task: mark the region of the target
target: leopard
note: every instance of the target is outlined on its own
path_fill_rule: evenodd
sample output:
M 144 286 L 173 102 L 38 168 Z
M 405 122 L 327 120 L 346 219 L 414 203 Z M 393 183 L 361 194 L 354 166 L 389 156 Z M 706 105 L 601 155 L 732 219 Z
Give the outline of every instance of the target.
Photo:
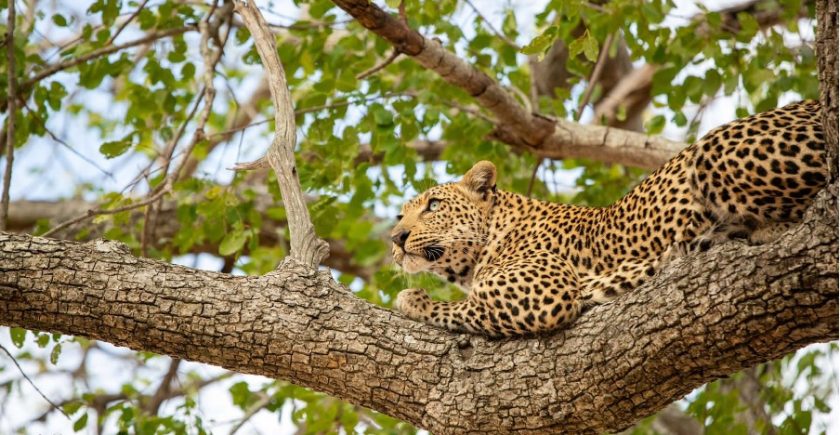
M 808 100 L 738 119 L 714 129 L 653 172 L 621 198 L 607 207 L 592 207 L 543 201 L 496 188 L 497 170 L 491 161 L 479 161 L 457 181 L 433 186 L 403 204 L 391 234 L 393 262 L 407 274 L 430 272 L 465 290 L 465 299 L 454 301 L 434 301 L 424 289 L 412 288 L 399 291 L 392 306 L 406 317 L 455 332 L 501 337 L 539 334 L 570 326 L 586 308 L 612 301 L 648 282 L 670 261 L 732 239 L 754 244 L 770 242 L 800 221 L 816 195 L 829 182 L 825 140 L 818 101 Z

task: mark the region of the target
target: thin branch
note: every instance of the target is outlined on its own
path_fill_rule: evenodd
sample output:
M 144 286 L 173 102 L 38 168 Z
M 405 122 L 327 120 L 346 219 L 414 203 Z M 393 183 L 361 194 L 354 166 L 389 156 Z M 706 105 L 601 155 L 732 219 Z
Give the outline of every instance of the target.
M 539 157 L 534 166 L 529 182 L 527 190 L 526 196 L 530 198 L 532 194 L 532 192 L 535 182 L 537 176 L 538 170 L 542 164 L 544 159 Z
M 4 346 L 0 344 L 0 349 L 9 357 L 25 379 L 39 395 L 55 409 L 59 411 L 66 417 L 70 420 L 70 417 L 63 409 L 59 407 L 42 392 L 25 372 L 11 353 Z M 15 2 L 13 1 L 9 1 L 9 5 Z
M 85 162 L 89 164 L 109 178 L 113 180 L 114 178 L 113 174 L 100 166 L 94 161 L 75 149 L 63 139 L 53 132 L 47 125 L 45 120 L 25 102 L 24 106 L 28 112 L 40 125 L 51 139 L 64 147 L 74 155 Z
M 579 121 L 585 108 L 588 104 L 595 87 L 599 80 L 602 72 L 607 60 L 609 51 L 615 37 L 615 32 L 609 34 L 601 48 L 598 58 L 587 84 L 586 88 L 579 104 L 577 112 L 574 120 Z
M 149 0 L 143 0 L 136 10 L 124 21 L 116 31 L 109 39 L 105 45 L 107 46 L 112 44 L 123 31 L 140 13 L 145 7 Z
M 299 108 L 294 111 L 295 116 L 327 110 L 357 104 L 362 104 L 381 99 L 385 99 L 397 97 L 414 97 L 414 93 L 399 92 L 395 92 L 359 99 L 349 99 L 321 105 Z M 270 118 L 246 124 L 240 122 L 234 122 L 235 127 L 211 134 L 207 136 L 208 139 L 217 140 L 230 136 L 238 132 L 257 126 L 264 125 L 272 121 Z M 241 170 L 239 167 L 245 163 L 237 165 L 234 169 Z M 257 169 L 262 168 L 266 168 L 269 166 L 258 166 Z
M 396 59 L 401 53 L 398 48 L 394 48 L 394 49 L 389 57 L 381 63 L 357 75 L 356 78 L 357 80 L 361 80 L 366 78 L 376 73 L 385 68 L 396 60 Z
M 517 50 L 518 52 L 522 48 L 515 42 L 511 40 L 505 35 L 496 29 L 490 22 L 479 10 L 470 0 L 465 0 L 465 2 L 478 16 L 487 26 L 498 38 Z
M 195 26 L 184 26 L 184 27 L 169 29 L 150 33 L 143 37 L 123 44 L 107 46 L 81 56 L 56 64 L 51 65 L 38 73 L 23 84 L 23 88 L 28 88 L 40 81 L 63 70 L 68 69 L 93 59 L 108 55 L 128 48 L 149 43 L 164 38 L 179 35 L 195 29 Z
M 159 409 L 161 405 L 170 395 L 172 383 L 177 377 L 177 371 L 181 362 L 181 359 L 173 358 L 167 371 L 157 389 L 144 407 L 146 412 L 150 415 L 157 415 Z
M 3 178 L 3 182 L 2 197 L 0 197 L 0 231 L 5 230 L 8 217 L 8 212 L 10 197 L 10 188 L 14 157 L 15 129 L 17 106 L 16 108 L 17 99 L 14 32 L 15 28 L 16 13 L 15 8 L 15 1 L 11 0 L 8 3 L 8 15 L 6 40 L 7 68 L 7 81 L 8 85 L 7 92 L 9 103 L 7 110 L 6 137 L 6 163 Z
M 65 228 L 80 222 L 86 219 L 101 215 L 108 215 L 115 214 L 145 206 L 154 202 L 161 198 L 166 193 L 170 190 L 171 185 L 166 182 L 166 186 L 150 197 L 142 201 L 113 209 L 108 209 L 106 210 L 101 208 L 95 209 L 90 209 L 86 212 L 62 223 L 52 228 L 43 234 L 42 237 L 48 237 Z
M 293 152 L 296 140 L 294 110 L 284 71 L 277 53 L 274 36 L 270 33 L 263 17 L 253 2 L 243 3 L 237 0 L 235 7 L 251 34 L 258 53 L 265 68 L 275 110 L 275 137 L 266 154 L 266 160 L 274 170 L 277 176 L 279 186 L 287 213 L 291 238 L 291 257 L 311 267 L 315 267 L 328 255 L 329 245 L 318 237 L 313 227 L 299 181 Z
M 231 430 L 228 435 L 233 435 L 241 429 L 244 425 L 247 422 L 258 412 L 263 409 L 271 403 L 272 397 L 271 395 L 265 393 L 261 393 L 258 400 L 250 406 L 243 416 Z

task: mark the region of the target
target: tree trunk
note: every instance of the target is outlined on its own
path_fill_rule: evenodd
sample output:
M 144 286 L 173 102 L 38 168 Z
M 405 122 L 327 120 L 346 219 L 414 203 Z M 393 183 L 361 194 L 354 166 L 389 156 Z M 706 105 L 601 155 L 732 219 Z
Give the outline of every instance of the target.
M 835 225 L 821 212 L 829 205 L 824 194 L 804 224 L 773 244 L 753 247 L 731 243 L 671 264 L 650 283 L 616 302 L 591 309 L 569 330 L 535 338 L 494 341 L 475 336 L 455 335 L 417 323 L 358 299 L 323 272 L 314 273 L 288 259 L 276 272 L 262 277 L 239 277 L 193 270 L 162 262 L 133 257 L 117 243 L 99 241 L 83 244 L 10 234 L 0 235 L 0 324 L 86 336 L 129 347 L 226 367 L 233 370 L 285 379 L 397 417 L 440 434 L 474 431 L 559 431 L 592 433 L 621 429 L 669 404 L 705 382 L 796 350 L 806 344 L 836 339 L 838 312 L 837 237 Z

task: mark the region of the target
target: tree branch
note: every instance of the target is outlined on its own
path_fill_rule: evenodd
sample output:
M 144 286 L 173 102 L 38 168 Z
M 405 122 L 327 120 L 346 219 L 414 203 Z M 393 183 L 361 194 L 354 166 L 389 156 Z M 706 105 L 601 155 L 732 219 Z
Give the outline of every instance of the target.
M 261 14 L 252 1 L 245 3 L 236 1 L 235 10 L 240 14 L 254 41 L 256 49 L 266 70 L 266 75 L 275 109 L 275 134 L 274 139 L 266 154 L 266 160 L 275 172 L 288 217 L 291 242 L 290 256 L 294 259 L 315 268 L 329 253 L 329 245 L 318 237 L 314 230 L 297 174 L 294 153 L 296 134 L 294 110 L 283 67 L 278 56 L 274 38 Z M 242 169 L 249 168 L 245 164 Z
M 63 70 L 71 68 L 85 62 L 119 51 L 136 46 L 146 44 L 167 37 L 179 35 L 196 28 L 192 26 L 183 27 L 164 30 L 147 33 L 144 37 L 118 45 L 110 45 L 93 51 L 84 55 L 56 64 L 51 65 L 37 73 L 23 84 L 23 87 L 27 89 L 36 83 Z
M 16 17 L 15 2 L 11 1 L 8 5 L 8 11 L 6 43 L 7 67 L 7 97 L 9 101 L 7 109 L 6 134 L 6 141 L 8 145 L 5 150 L 6 161 L 3 176 L 2 194 L 0 192 L 0 231 L 6 230 L 10 197 L 10 186 L 13 167 L 15 140 L 15 127 L 17 112 L 17 93 L 16 82 L 15 49 L 14 34 Z
M 492 137 L 512 146 L 530 151 L 539 157 L 556 159 L 571 158 L 589 158 L 610 163 L 619 163 L 648 168 L 658 167 L 683 148 L 684 144 L 657 137 L 650 137 L 643 134 L 602 126 L 586 126 L 562 119 L 552 120 L 539 115 L 530 113 L 506 90 L 490 77 L 442 47 L 439 42 L 425 38 L 416 31 L 367 0 L 334 0 L 334 3 L 354 17 L 360 24 L 389 41 L 399 50 L 411 57 L 423 67 L 436 72 L 449 83 L 466 91 L 496 117 L 496 129 Z
M 838 302 L 837 242 L 836 223 L 825 211 L 836 206 L 829 195 L 821 195 L 805 223 L 772 244 L 757 247 L 727 244 L 671 264 L 649 283 L 615 302 L 591 309 L 571 329 L 538 338 L 492 341 L 473 336 L 454 335 L 410 320 L 359 300 L 323 273 L 289 260 L 264 277 L 238 277 L 194 270 L 130 255 L 117 243 L 99 241 L 82 244 L 5 233 L 0 238 L 0 322 L 8 325 L 87 336 L 125 346 L 222 366 L 236 371 L 286 379 L 389 414 L 436 432 L 488 431 L 523 432 L 560 430 L 587 433 L 622 429 L 710 380 L 785 354 L 810 343 L 837 339 Z
M 10 210 L 8 231 L 29 233 L 34 230 L 39 221 L 62 222 L 75 216 L 86 215 L 87 211 L 97 208 L 97 204 L 79 200 L 68 199 L 57 201 L 12 201 Z M 360 277 L 369 282 L 375 272 L 382 264 L 361 265 L 353 260 L 354 255 L 341 240 L 328 239 L 331 255 L 321 263 L 338 271 Z M 177 204 L 173 201 L 163 201 L 158 214 L 158 224 L 150 238 L 153 246 L 159 249 L 169 246 L 177 233 L 183 229 L 177 215 Z M 102 238 L 106 230 L 111 228 L 106 221 L 96 224 L 76 224 L 68 226 L 53 233 L 52 237 L 68 240 L 76 240 L 79 232 L 84 231 L 84 241 Z M 258 236 L 260 246 L 273 247 L 289 243 L 284 237 L 286 222 L 264 217 Z M 123 230 L 133 235 L 136 240 L 140 240 L 141 234 L 137 224 L 144 214 L 135 207 L 129 219 L 130 223 L 124 226 Z M 192 253 L 206 253 L 218 255 L 219 249 L 218 243 L 206 241 L 192 246 L 188 251 Z M 255 207 L 260 216 L 266 216 L 266 210 L 272 206 L 269 195 L 261 195 Z M 249 252 L 246 244 L 242 253 L 246 256 Z M 382 240 L 387 242 L 387 238 L 383 233 Z

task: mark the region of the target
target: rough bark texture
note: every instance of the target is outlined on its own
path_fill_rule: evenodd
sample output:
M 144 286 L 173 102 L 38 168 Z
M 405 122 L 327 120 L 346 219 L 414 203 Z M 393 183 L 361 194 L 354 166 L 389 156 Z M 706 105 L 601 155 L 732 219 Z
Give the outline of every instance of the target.
M 493 137 L 512 146 L 529 151 L 540 157 L 556 159 L 569 158 L 589 158 L 608 163 L 618 163 L 652 169 L 658 167 L 682 149 L 686 145 L 661 138 L 604 126 L 586 126 L 562 119 L 553 120 L 527 111 L 508 91 L 488 76 L 441 46 L 439 42 L 425 38 L 419 33 L 367 0 L 335 0 L 334 3 L 354 17 L 361 25 L 385 39 L 401 52 L 410 56 L 423 67 L 435 72 L 449 83 L 464 90 L 474 97 L 481 106 L 493 113 L 497 121 Z
M 811 343 L 836 339 L 838 312 L 837 236 L 835 224 L 822 213 L 811 213 L 805 223 L 773 244 L 757 247 L 729 244 L 670 265 L 648 285 L 614 303 L 592 309 L 570 330 L 535 338 L 492 342 L 476 336 L 453 335 L 412 321 L 359 300 L 323 272 L 315 272 L 288 259 L 276 272 L 262 277 L 238 277 L 194 270 L 131 256 L 117 244 L 101 241 L 85 244 L 6 234 L 0 237 L 0 324 L 87 336 L 121 345 L 292 381 L 389 414 L 439 433 L 546 430 L 590 433 L 621 429 L 679 398 L 705 382 L 785 354 Z M 823 197 L 817 211 L 833 205 Z
M 838 137 L 838 6 L 837 0 L 821 0 L 816 3 L 817 10 L 816 49 L 818 57 L 818 70 L 820 85 L 820 99 L 823 106 L 823 122 L 827 141 L 830 145 L 828 159 L 833 163 L 831 171 L 833 181 L 838 179 L 837 165 L 838 155 L 837 151 Z

